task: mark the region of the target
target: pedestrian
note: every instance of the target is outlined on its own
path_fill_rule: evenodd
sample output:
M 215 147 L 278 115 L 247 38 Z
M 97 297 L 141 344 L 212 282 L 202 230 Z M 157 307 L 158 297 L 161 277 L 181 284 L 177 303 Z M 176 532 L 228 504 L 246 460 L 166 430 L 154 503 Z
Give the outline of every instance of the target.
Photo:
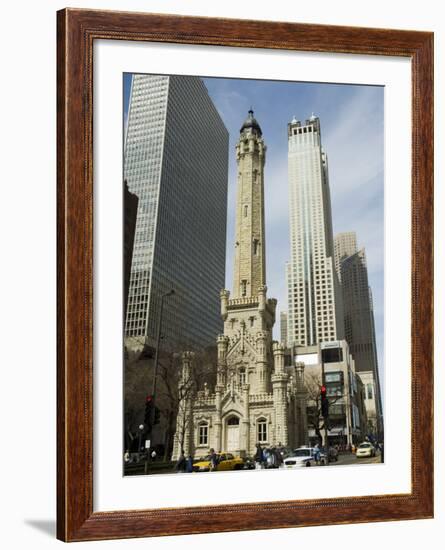
M 314 458 L 317 465 L 321 464 L 320 463 L 320 455 L 321 457 L 320 447 L 318 443 L 317 443 L 314 448 Z
M 272 447 L 269 452 L 268 463 L 268 467 L 271 468 L 277 468 L 278 466 L 277 449 L 274 447 Z
M 256 469 L 261 469 L 263 466 L 264 457 L 263 455 L 263 451 L 259 442 L 256 446 L 256 452 L 254 456 L 255 466 L 256 464 Z
M 267 447 L 263 449 L 263 460 L 262 458 L 263 466 L 264 468 L 268 468 L 269 462 L 270 451 Z
M 184 450 L 181 450 L 181 452 L 175 467 L 177 473 L 184 473 L 185 471 L 186 465 L 186 461 L 185 457 Z
M 192 454 L 189 454 L 186 460 L 185 470 L 188 474 L 189 473 L 193 472 L 193 459 L 191 455 Z
M 218 457 L 213 448 L 211 448 L 210 451 L 210 471 L 216 471 L 218 464 Z
M 153 462 L 156 458 L 157 454 L 155 450 L 154 449 L 151 453 L 151 459 Z

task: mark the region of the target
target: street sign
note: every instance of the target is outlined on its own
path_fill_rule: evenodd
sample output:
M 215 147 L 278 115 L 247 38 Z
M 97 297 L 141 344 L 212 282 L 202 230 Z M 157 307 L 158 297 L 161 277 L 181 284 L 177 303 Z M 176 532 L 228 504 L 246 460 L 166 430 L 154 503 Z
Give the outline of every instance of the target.
M 147 440 L 149 439 L 145 440 L 145 448 L 148 449 L 150 448 L 151 444 L 151 440 Z

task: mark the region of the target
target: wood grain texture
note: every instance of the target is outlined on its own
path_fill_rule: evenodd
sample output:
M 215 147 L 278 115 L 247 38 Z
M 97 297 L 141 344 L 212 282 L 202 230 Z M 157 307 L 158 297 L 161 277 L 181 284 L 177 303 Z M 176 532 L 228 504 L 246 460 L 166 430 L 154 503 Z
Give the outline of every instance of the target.
M 58 88 L 57 100 L 58 242 L 58 413 L 57 535 L 60 540 L 70 541 L 275 528 L 326 524 L 428 518 L 433 516 L 433 179 L 433 34 L 424 32 L 190 17 L 67 9 L 59 12 L 57 20 L 58 50 L 57 54 Z M 260 503 L 143 511 L 93 512 L 93 480 L 92 463 L 93 441 L 93 384 L 93 239 L 92 92 L 93 42 L 97 39 L 167 42 L 322 52 L 336 52 L 409 57 L 412 65 L 412 406 L 412 490 L 409 494 Z

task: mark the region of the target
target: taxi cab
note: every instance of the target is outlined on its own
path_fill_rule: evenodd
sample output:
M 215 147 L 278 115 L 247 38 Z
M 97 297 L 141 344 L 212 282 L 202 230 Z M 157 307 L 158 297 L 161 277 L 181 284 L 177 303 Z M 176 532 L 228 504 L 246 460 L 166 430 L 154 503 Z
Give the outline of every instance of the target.
M 223 453 L 216 453 L 217 459 L 217 463 L 215 471 L 240 470 L 244 468 L 244 461 L 240 456 L 235 457 L 232 453 L 221 452 Z M 198 472 L 206 471 L 210 471 L 211 455 L 207 455 L 193 464 L 193 471 Z

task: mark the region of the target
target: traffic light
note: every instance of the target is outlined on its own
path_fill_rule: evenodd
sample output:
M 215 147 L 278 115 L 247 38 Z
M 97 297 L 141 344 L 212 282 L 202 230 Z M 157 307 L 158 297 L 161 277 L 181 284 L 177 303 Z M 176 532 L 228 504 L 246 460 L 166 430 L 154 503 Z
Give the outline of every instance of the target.
M 153 400 L 153 396 L 151 395 L 147 395 L 145 405 L 144 419 L 144 423 L 146 426 L 148 431 L 150 432 L 151 430 L 152 424 Z
M 159 424 L 160 422 L 161 411 L 160 410 L 158 407 L 155 407 L 154 416 L 154 425 Z
M 321 409 L 322 415 L 325 419 L 328 418 L 329 414 L 329 402 L 327 397 L 327 393 L 326 386 L 322 385 L 320 390 L 321 396 Z

